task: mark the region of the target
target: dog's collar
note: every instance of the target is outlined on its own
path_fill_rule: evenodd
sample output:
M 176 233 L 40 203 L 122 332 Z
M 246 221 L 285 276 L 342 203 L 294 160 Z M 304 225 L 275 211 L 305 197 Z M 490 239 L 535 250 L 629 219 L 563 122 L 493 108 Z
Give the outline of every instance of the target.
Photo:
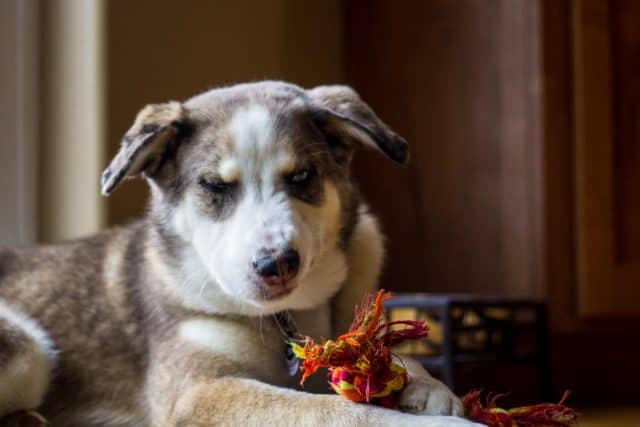
M 294 376 L 298 373 L 300 362 L 293 352 L 293 351 L 289 343 L 299 338 L 298 330 L 291 314 L 287 311 L 283 311 L 275 314 L 274 317 L 275 322 L 287 344 L 285 347 L 284 361 L 290 376 Z

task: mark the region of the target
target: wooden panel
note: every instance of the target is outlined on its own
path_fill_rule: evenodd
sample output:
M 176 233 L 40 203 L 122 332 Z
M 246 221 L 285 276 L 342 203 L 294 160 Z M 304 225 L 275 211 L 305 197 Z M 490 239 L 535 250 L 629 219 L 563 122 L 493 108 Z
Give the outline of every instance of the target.
M 551 342 L 552 356 L 552 380 L 555 385 L 554 396 L 560 396 L 565 389 L 572 389 L 571 405 L 596 405 L 613 404 L 617 406 L 624 405 L 638 405 L 638 394 L 637 385 L 640 380 L 640 370 L 636 368 L 640 349 L 637 332 L 630 332 L 627 328 L 615 330 L 612 329 L 606 333 L 595 333 L 591 330 L 580 333 L 554 335 Z
M 576 311 L 575 290 L 574 241 L 575 237 L 574 192 L 574 168 L 572 104 L 572 86 L 570 48 L 570 13 L 568 1 L 544 0 L 542 24 L 543 78 L 543 163 L 544 183 L 543 189 L 544 223 L 543 269 L 544 275 L 545 293 L 548 297 L 551 323 L 555 331 L 573 323 Z
M 544 202 L 544 233 L 545 237 L 543 263 L 544 279 L 551 320 L 552 344 L 552 375 L 556 396 L 568 387 L 574 392 L 571 399 L 573 403 L 621 404 L 625 402 L 637 402 L 637 388 L 640 372 L 636 367 L 640 346 L 637 332 L 640 328 L 640 318 L 597 318 L 580 316 L 577 300 L 576 236 L 577 232 L 576 222 L 575 147 L 574 143 L 572 41 L 572 6 L 570 1 L 544 0 L 543 5 L 542 29 L 543 35 L 543 78 Z M 594 373 L 594 367 L 599 367 L 604 374 Z
M 633 0 L 618 0 L 611 3 L 611 24 L 613 49 L 612 54 L 613 58 L 614 137 L 614 169 L 615 193 L 616 251 L 618 261 L 625 263 L 636 263 L 640 261 L 640 184 L 640 122 L 640 2 Z
M 574 87 L 575 151 L 576 160 L 575 179 L 576 184 L 578 308 L 581 314 L 587 316 L 605 316 L 640 315 L 640 307 L 637 303 L 640 291 L 636 284 L 640 279 L 640 258 L 631 259 L 634 239 L 632 232 L 640 227 L 640 219 L 632 216 L 638 207 L 628 208 L 633 205 L 637 192 L 624 181 L 635 175 L 640 164 L 629 150 L 637 150 L 623 137 L 630 135 L 628 116 L 624 115 L 616 122 L 612 117 L 617 100 L 613 88 L 613 45 L 613 36 L 611 3 L 594 0 L 574 0 L 573 5 L 573 65 Z M 626 125 L 618 135 L 614 131 L 616 123 Z M 624 108 L 628 101 L 619 105 Z M 636 124 L 633 116 L 631 123 Z
M 351 1 L 347 3 L 347 51 L 349 80 L 382 117 L 409 140 L 412 152 L 412 163 L 403 170 L 374 154 L 362 153 L 356 162 L 356 175 L 388 235 L 389 258 L 383 281 L 385 287 L 399 290 L 494 293 L 520 295 L 538 295 L 539 181 L 539 66 L 537 38 L 538 3 L 526 1 L 406 1 L 401 8 L 392 2 L 380 1 Z

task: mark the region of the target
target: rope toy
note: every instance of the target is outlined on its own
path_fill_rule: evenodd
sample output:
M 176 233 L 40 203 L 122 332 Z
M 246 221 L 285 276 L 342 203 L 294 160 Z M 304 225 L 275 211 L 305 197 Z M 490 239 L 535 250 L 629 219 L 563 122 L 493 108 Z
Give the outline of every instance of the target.
M 409 381 L 405 367 L 392 360 L 391 347 L 406 340 L 414 340 L 428 337 L 428 326 L 422 321 L 406 321 L 388 322 L 384 310 L 384 302 L 392 296 L 381 290 L 375 297 L 371 294 L 366 296 L 361 306 L 356 308 L 355 318 L 348 332 L 334 340 L 328 340 L 318 345 L 310 336 L 305 338 L 303 346 L 292 341 L 290 344 L 296 357 L 304 361 L 300 367 L 303 373 L 301 384 L 319 369 L 325 367 L 329 368 L 330 385 L 336 392 L 355 402 L 366 402 L 388 407 L 397 407 L 399 395 Z M 393 325 L 406 325 L 403 330 L 390 330 Z
M 337 393 L 354 402 L 373 404 L 389 408 L 398 408 L 399 396 L 410 380 L 406 368 L 393 357 L 391 347 L 407 340 L 419 340 L 427 337 L 429 329 L 425 322 L 409 320 L 389 322 L 383 304 L 393 296 L 388 292 L 381 290 L 376 294 L 366 295 L 360 306 L 356 306 L 354 320 L 347 333 L 340 336 L 335 340 L 328 340 L 318 343 L 308 336 L 303 339 L 288 342 L 295 356 L 303 361 L 300 367 L 302 372 L 301 385 L 312 375 L 322 368 L 328 368 L 330 386 Z M 571 427 L 577 424 L 577 413 L 572 409 L 564 405 L 568 392 L 558 404 L 543 404 L 514 408 L 507 410 L 496 407 L 496 401 L 500 396 L 489 397 L 486 406 L 482 405 L 479 391 L 472 391 L 462 398 L 466 417 L 473 421 L 492 427 Z

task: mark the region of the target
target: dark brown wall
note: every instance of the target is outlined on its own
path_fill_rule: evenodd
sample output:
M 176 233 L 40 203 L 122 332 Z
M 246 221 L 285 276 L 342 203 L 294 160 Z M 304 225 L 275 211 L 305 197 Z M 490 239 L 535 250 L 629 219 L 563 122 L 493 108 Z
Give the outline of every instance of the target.
M 106 28 L 107 32 L 107 134 L 109 159 L 116 152 L 121 137 L 132 122 L 138 110 L 146 104 L 174 99 L 183 100 L 203 90 L 222 85 L 268 78 L 290 80 L 305 86 L 343 81 L 342 24 L 342 7 L 339 0 L 315 2 L 311 14 L 307 3 L 293 0 L 279 0 L 264 2 L 245 0 L 190 0 L 179 4 L 169 0 L 110 0 L 105 3 L 107 18 Z M 109 224 L 122 223 L 142 213 L 146 198 L 145 184 L 139 179 L 121 187 L 108 200 L 107 220 Z
M 539 295 L 539 171 L 533 167 L 539 155 L 539 65 L 537 40 L 538 4 L 530 1 L 407 1 L 402 3 L 361 0 L 346 3 L 348 79 L 386 120 L 410 141 L 413 159 L 408 167 L 400 168 L 373 154 L 363 154 L 355 166 L 364 191 L 388 234 L 389 261 L 382 285 L 395 290 L 496 293 L 518 295 Z

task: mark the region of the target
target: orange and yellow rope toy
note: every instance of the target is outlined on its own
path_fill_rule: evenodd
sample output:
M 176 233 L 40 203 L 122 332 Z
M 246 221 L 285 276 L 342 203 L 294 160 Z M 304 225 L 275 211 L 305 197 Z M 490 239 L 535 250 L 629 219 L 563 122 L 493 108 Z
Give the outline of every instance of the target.
M 289 342 L 296 357 L 303 361 L 301 366 L 302 374 L 301 385 L 311 375 L 315 373 L 321 368 L 329 368 L 329 382 L 334 391 L 355 402 L 370 403 L 391 408 L 397 408 L 400 394 L 409 382 L 406 368 L 393 359 L 391 347 L 404 341 L 427 338 L 428 328 L 425 322 L 412 320 L 389 322 L 384 307 L 384 302 L 392 297 L 390 293 L 381 290 L 375 295 L 367 295 L 360 306 L 356 307 L 354 320 L 348 332 L 333 340 L 316 343 L 311 337 L 306 337 L 301 343 Z M 494 398 L 489 400 L 486 407 L 481 404 L 479 392 L 472 392 L 463 397 L 466 418 L 493 427 L 567 427 L 574 426 L 578 420 L 576 412 L 563 404 L 568 394 L 557 404 L 544 404 L 514 408 L 507 410 L 496 407 Z M 394 329 L 402 325 L 404 329 Z

